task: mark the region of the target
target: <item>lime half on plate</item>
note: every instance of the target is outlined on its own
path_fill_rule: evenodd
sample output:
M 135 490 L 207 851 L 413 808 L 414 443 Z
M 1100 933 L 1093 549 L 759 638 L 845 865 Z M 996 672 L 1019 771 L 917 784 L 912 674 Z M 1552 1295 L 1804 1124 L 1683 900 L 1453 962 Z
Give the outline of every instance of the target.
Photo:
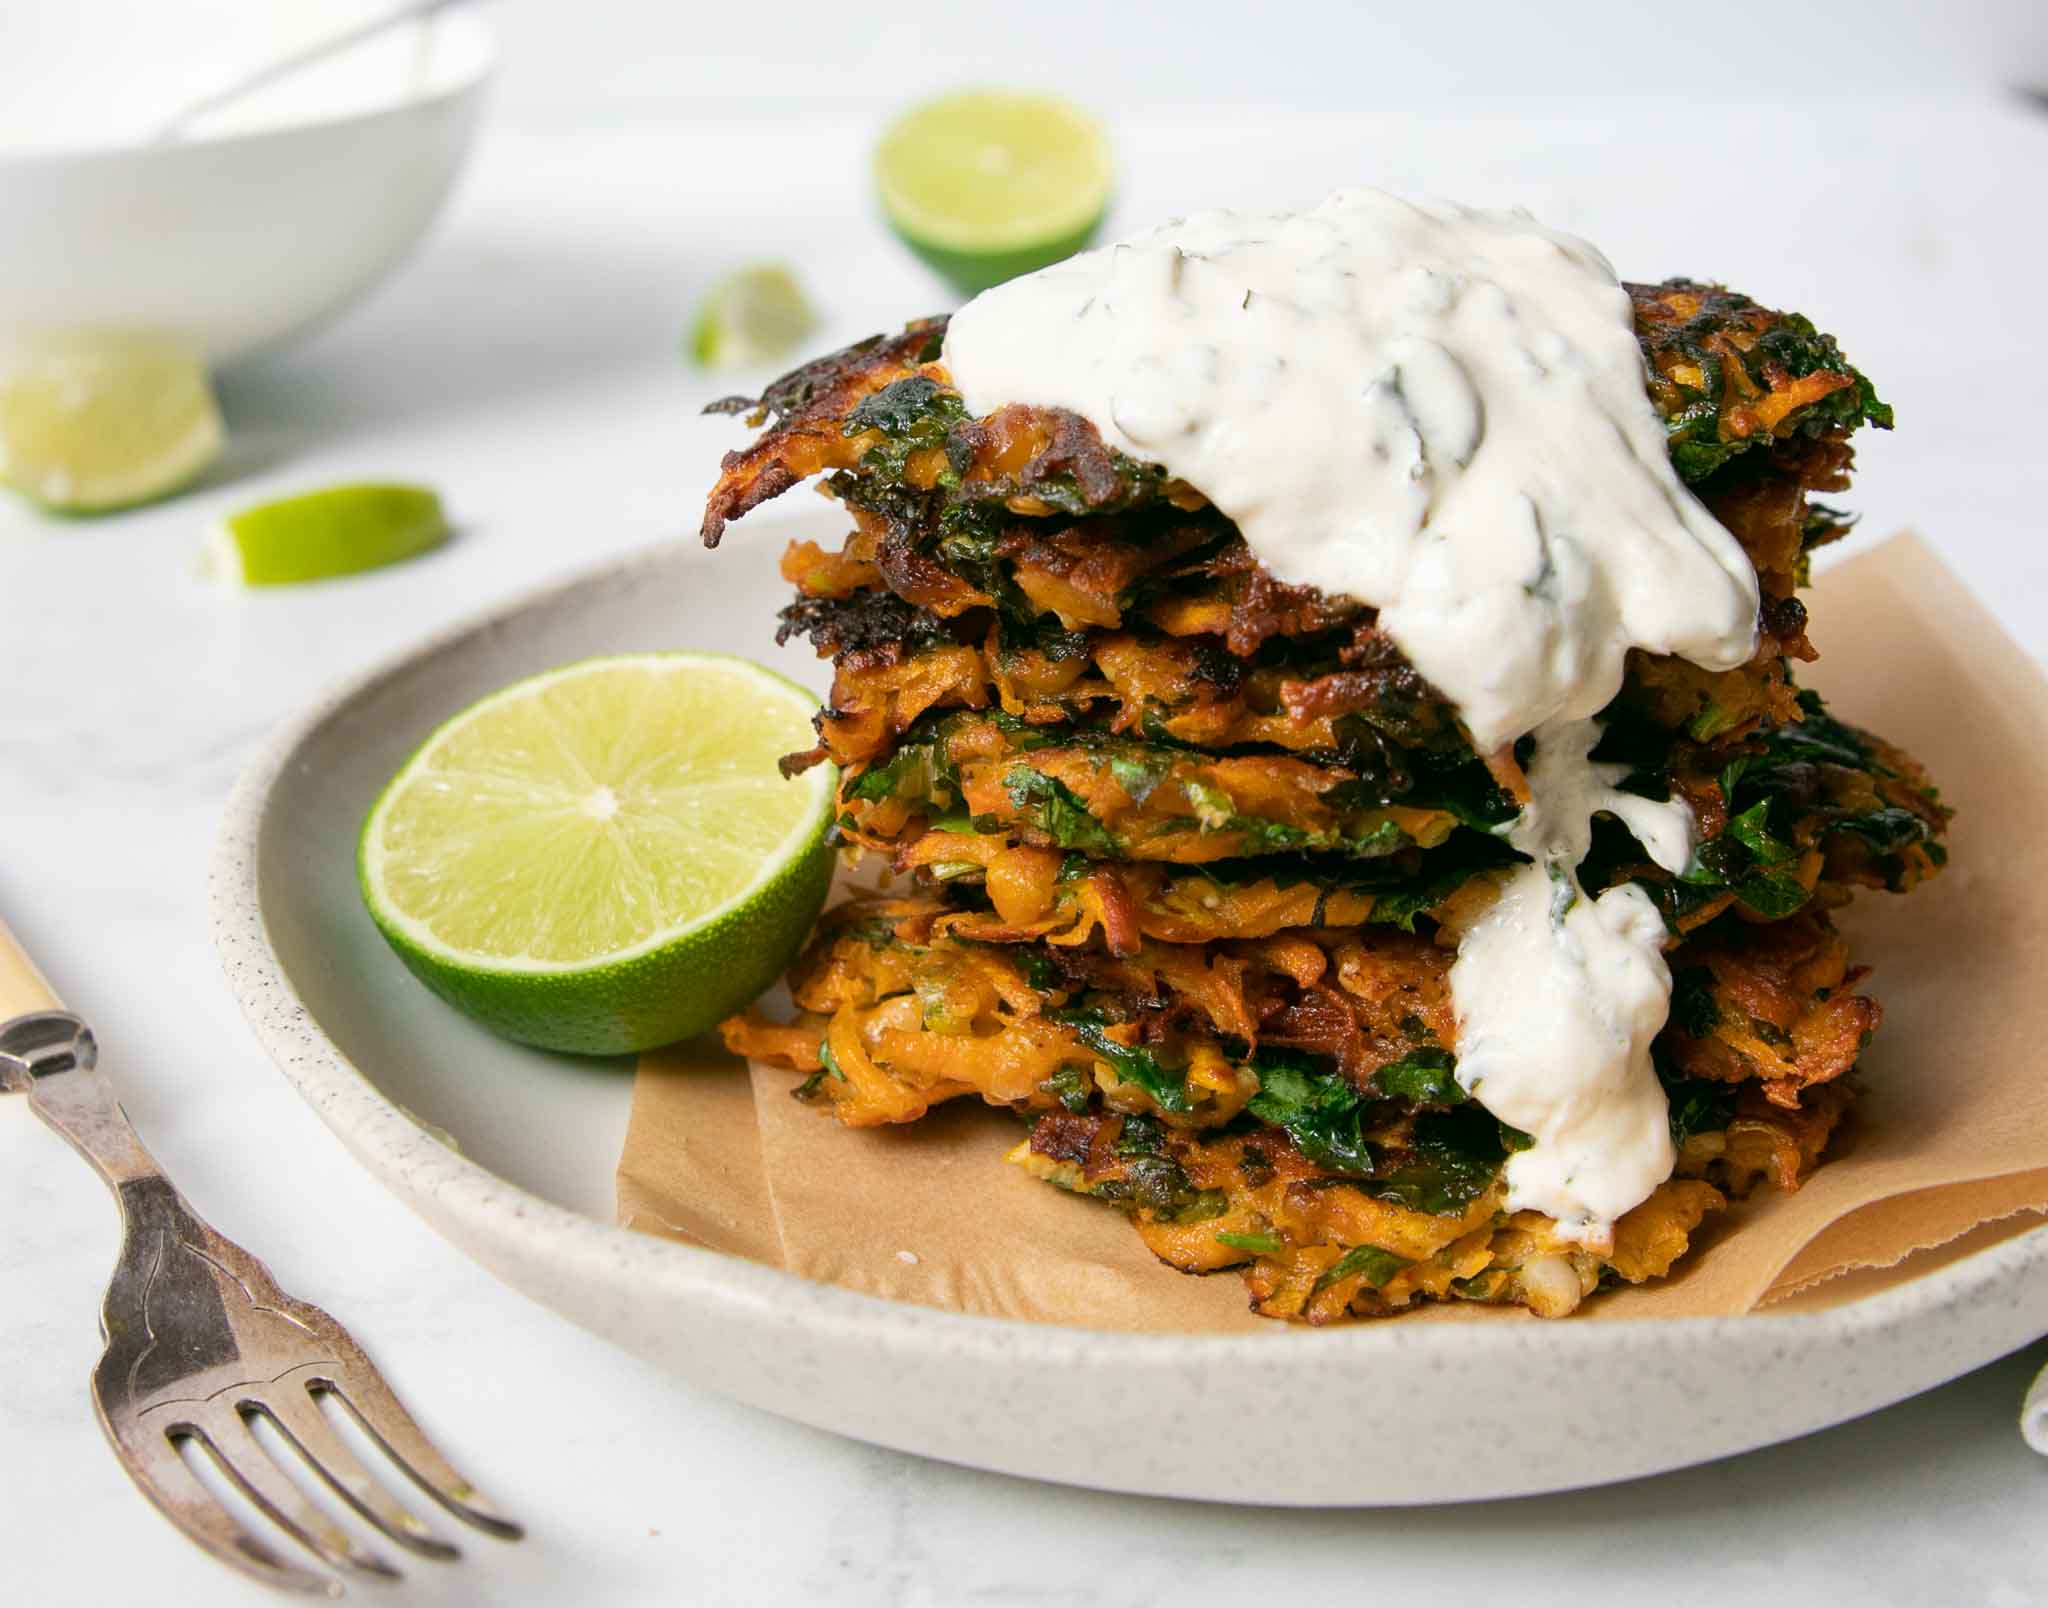
M 106 513 L 156 500 L 186 487 L 215 460 L 223 446 L 224 429 L 205 368 L 193 352 L 173 339 L 139 336 L 76 336 L 48 340 L 0 356 L 0 479 L 49 511 L 71 514 Z
M 435 992 L 504 1036 L 557 1051 L 625 1054 L 701 1033 L 772 985 L 800 945 L 823 903 L 832 869 L 824 834 L 831 819 L 835 772 L 826 764 L 787 780 L 776 766 L 779 756 L 812 745 L 813 695 L 745 659 L 682 652 L 601 658 L 570 665 L 506 687 L 449 720 L 402 768 L 370 811 L 359 844 L 360 882 L 370 915 L 407 966 Z
M 922 259 L 967 295 L 1071 255 L 1091 240 L 1107 209 L 1113 176 L 1108 141 L 1100 125 L 1084 111 L 1053 96 L 1014 92 L 969 90 L 913 108 L 884 134 L 873 165 L 882 208 L 893 229 Z

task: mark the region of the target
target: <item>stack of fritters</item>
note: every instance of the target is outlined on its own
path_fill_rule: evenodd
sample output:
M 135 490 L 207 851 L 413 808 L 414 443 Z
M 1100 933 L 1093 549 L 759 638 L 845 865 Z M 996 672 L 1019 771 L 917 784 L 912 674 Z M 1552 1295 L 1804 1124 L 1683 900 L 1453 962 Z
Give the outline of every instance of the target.
M 1157 1255 L 1189 1272 L 1242 1266 L 1259 1313 L 1318 1322 L 1452 1296 L 1567 1314 L 1602 1283 L 1663 1275 L 1704 1216 L 1761 1180 L 1795 1189 L 1848 1102 L 1848 1074 L 1880 1018 L 1826 913 L 1859 886 L 1903 891 L 1939 867 L 1945 811 L 1912 759 L 1830 715 L 1788 672 L 1815 655 L 1796 593 L 1811 553 L 1849 522 L 1811 496 L 1845 486 L 1854 428 L 1891 420 L 1869 385 L 1810 323 L 1709 286 L 1675 281 L 1629 291 L 1675 467 L 1751 555 L 1764 595 L 1755 658 L 1729 673 L 1637 653 L 1595 758 L 1626 768 L 1626 788 L 1690 804 L 1703 844 L 1685 877 L 1660 872 L 1618 822 L 1603 817 L 1581 879 L 1593 891 L 1630 878 L 1648 890 L 1671 928 L 1672 1016 L 1655 1049 L 1680 1156 L 1677 1174 L 1617 1225 L 1611 1250 L 1567 1242 L 1541 1213 L 1504 1210 L 1505 1158 L 1526 1140 L 1461 1091 L 1448 974 L 1459 933 L 1495 896 L 1493 873 L 1516 858 L 1499 833 L 1525 799 L 1527 746 L 1475 754 L 1455 714 L 1355 600 L 1279 583 L 1199 491 L 1113 451 L 1076 415 L 1018 404 L 970 418 L 941 363 L 942 320 L 864 342 L 721 408 L 775 421 L 752 448 L 728 455 L 703 525 L 707 544 L 750 508 L 819 473 L 854 524 L 840 551 L 798 541 L 782 563 L 800 598 L 782 616 L 837 668 L 817 747 L 785 766 L 840 765 L 838 834 L 910 876 L 906 891 L 833 910 L 793 974 L 794 1023 L 749 1014 L 725 1024 L 733 1048 L 802 1073 L 800 1093 L 854 1125 L 907 1122 L 963 1094 L 1015 1109 L 1031 1126 L 1012 1158 L 1050 1183 L 1121 1206 Z

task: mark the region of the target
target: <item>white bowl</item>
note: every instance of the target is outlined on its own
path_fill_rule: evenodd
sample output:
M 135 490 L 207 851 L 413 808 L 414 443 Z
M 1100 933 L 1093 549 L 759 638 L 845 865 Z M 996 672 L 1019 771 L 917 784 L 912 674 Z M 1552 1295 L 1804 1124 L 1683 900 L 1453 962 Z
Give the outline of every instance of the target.
M 468 151 L 495 56 L 489 31 L 467 13 L 441 17 L 402 54 L 398 37 L 372 43 L 322 68 L 325 93 L 282 86 L 266 93 L 265 104 L 224 113 L 178 143 L 0 150 L 0 338 L 76 330 L 135 330 L 181 337 L 217 366 L 276 345 L 337 312 L 386 273 L 419 241 L 445 199 Z

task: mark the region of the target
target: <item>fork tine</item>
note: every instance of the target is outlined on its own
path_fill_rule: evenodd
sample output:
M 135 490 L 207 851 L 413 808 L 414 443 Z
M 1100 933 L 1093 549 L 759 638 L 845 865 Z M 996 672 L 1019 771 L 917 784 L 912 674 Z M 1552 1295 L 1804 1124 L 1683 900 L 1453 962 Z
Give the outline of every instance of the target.
M 288 1380 L 272 1398 L 249 1404 L 250 1409 L 261 1413 L 294 1447 L 330 1489 L 360 1517 L 387 1538 L 421 1556 L 450 1561 L 461 1556 L 458 1548 L 435 1535 L 415 1514 L 395 1499 L 339 1436 L 308 1390 L 294 1389 Z
M 376 1369 L 365 1360 L 339 1378 L 310 1380 L 313 1395 L 331 1395 L 361 1429 L 426 1492 L 455 1516 L 500 1539 L 517 1540 L 525 1534 L 521 1526 L 505 1517 L 445 1460 L 392 1392 Z
M 191 1541 L 222 1562 L 268 1586 L 302 1594 L 334 1598 L 342 1595 L 342 1587 L 333 1577 L 299 1567 L 278 1554 L 269 1544 L 247 1532 L 187 1465 L 169 1437 L 142 1434 L 135 1445 L 110 1432 L 123 1467 L 150 1502 Z
M 219 1435 L 200 1425 L 190 1425 L 183 1431 L 201 1447 L 223 1478 L 284 1532 L 331 1567 L 358 1576 L 389 1582 L 403 1578 L 399 1572 L 377 1555 L 360 1546 L 304 1495 L 237 1414 L 231 1413 L 237 1437 L 235 1455 L 221 1442 L 228 1439 L 226 1423 L 218 1423 Z

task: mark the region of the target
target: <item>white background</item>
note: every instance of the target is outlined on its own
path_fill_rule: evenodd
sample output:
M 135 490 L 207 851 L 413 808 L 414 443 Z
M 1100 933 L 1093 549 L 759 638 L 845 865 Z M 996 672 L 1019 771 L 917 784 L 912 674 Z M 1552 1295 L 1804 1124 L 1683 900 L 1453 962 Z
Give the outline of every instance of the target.
M 476 164 L 428 250 L 359 310 L 297 349 L 223 377 L 234 448 L 216 480 L 185 500 L 109 522 L 60 526 L 0 502 L 0 908 L 99 1031 L 138 1126 L 201 1209 L 353 1328 L 460 1461 L 535 1533 L 514 1550 L 479 1541 L 458 1569 L 420 1567 L 395 1601 L 460 1603 L 1241 1601 L 1262 1594 L 1611 1604 L 1757 1597 L 1869 1603 L 2048 1602 L 2048 1468 L 2021 1448 L 2011 1417 L 2041 1347 L 1914 1403 L 1791 1446 L 1610 1491 L 1419 1513 L 1297 1514 L 1109 1498 L 958 1471 L 839 1441 L 698 1394 L 588 1338 L 476 1271 L 360 1174 L 254 1048 L 214 967 L 203 909 L 204 865 L 223 796 L 257 736 L 331 684 L 460 613 L 640 545 L 686 538 L 731 425 L 694 415 L 721 388 L 678 361 L 678 340 L 709 278 L 751 258 L 794 263 L 842 340 L 946 304 L 944 292 L 875 225 L 862 174 L 878 124 L 918 91 L 972 80 L 1046 84 L 1092 103 L 1115 131 L 1123 224 L 1199 205 L 1299 203 L 1357 181 L 1515 204 L 1594 237 L 1626 276 L 1709 275 L 1819 318 L 1900 410 L 1896 435 L 1868 440 L 1854 497 L 1871 533 L 1919 525 L 2035 654 L 2045 655 L 2039 295 L 2048 122 L 2005 86 L 2048 81 L 2047 9 L 2036 4 L 1654 7 L 1210 5 L 739 7 L 512 0 L 496 8 L 507 65 Z M 83 1389 L 115 1223 L 91 1176 L 16 1104 L 0 1105 L 0 1602 L 264 1601 L 191 1551 L 133 1495 L 95 1433 Z M 1 141 L 33 128 L 81 138 L 194 87 L 332 8 L 0 0 Z M 221 596 L 188 573 L 206 520 L 255 496 L 364 475 L 428 479 L 447 494 L 462 534 L 443 554 L 389 573 L 276 596 Z

